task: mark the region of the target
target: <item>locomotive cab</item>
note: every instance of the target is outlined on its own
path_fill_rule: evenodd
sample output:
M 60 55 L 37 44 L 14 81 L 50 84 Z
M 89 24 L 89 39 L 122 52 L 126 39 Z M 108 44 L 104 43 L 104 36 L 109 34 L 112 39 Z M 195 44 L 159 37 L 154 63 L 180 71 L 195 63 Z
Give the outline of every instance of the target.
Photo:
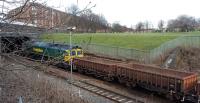
M 71 53 L 70 50 L 65 50 L 64 57 L 64 61 L 70 64 L 70 59 L 72 59 L 76 57 L 76 50 L 74 49 L 72 49 Z
M 81 49 L 76 49 L 76 57 L 83 57 L 83 50 Z

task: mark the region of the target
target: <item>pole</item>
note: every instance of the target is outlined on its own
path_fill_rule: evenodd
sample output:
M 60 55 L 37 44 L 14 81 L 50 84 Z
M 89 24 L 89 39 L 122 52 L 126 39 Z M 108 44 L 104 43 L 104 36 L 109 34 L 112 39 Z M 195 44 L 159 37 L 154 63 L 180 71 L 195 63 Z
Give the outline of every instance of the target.
M 2 15 L 4 12 L 4 2 L 3 0 L 2 9 Z
M 72 34 L 70 30 L 70 81 L 72 84 L 72 68 L 73 70 L 72 63 L 72 56 L 71 58 L 72 54 L 72 43 L 71 36 Z
M 72 68 L 73 70 L 72 65 L 72 45 L 71 36 L 71 32 L 72 32 L 70 28 L 70 35 L 69 39 L 70 45 L 70 65 L 69 63 L 70 67 L 70 88 L 71 96 L 70 97 L 72 102 L 72 95 L 73 97 L 72 92 L 73 92 L 72 85 Z
M 2 62 L 1 59 L 2 61 L 1 55 L 2 57 L 2 39 L 1 41 L 2 37 L 0 35 L 0 62 Z M 0 63 L 0 68 L 2 65 L 2 63 Z

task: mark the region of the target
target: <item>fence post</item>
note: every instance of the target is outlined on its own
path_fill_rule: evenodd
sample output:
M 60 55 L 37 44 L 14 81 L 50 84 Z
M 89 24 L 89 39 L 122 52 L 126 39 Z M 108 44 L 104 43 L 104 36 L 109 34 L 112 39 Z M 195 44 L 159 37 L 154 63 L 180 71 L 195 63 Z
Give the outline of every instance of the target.
M 133 49 L 130 49 L 131 53 L 131 59 L 133 59 Z
M 116 47 L 116 57 L 119 58 L 119 47 Z
M 149 64 L 152 63 L 151 58 L 151 54 L 150 50 L 147 51 L 148 57 L 148 62 Z
M 0 63 L 2 59 L 1 60 L 2 50 L 2 39 L 1 41 L 2 37 L 0 35 Z M 0 64 L 0 68 L 2 65 L 3 64 Z

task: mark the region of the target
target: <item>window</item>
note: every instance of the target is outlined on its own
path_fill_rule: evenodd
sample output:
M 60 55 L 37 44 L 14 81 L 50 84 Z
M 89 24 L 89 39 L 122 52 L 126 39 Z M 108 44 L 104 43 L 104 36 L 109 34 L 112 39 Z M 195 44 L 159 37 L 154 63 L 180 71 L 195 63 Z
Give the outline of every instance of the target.
M 77 55 L 81 55 L 82 53 L 82 51 L 77 51 Z
M 72 51 L 71 55 L 72 53 L 72 56 L 76 55 L 76 52 L 74 51 Z

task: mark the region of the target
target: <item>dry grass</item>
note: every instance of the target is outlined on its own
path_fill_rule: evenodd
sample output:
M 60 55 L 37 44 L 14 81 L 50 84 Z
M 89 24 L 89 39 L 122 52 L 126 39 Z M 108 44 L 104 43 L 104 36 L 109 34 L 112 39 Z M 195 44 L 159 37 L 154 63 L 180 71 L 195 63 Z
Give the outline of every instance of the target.
M 172 69 L 180 70 L 183 71 L 187 71 L 196 72 L 200 73 L 200 68 L 199 70 L 200 66 L 200 49 L 198 48 L 188 48 L 180 47 L 180 48 L 176 56 L 176 63 Z M 176 50 L 174 49 L 168 51 L 163 55 L 162 55 L 155 60 L 154 63 L 160 66 L 161 65 L 163 64 L 169 55 L 170 53 L 171 55 L 172 51 Z
M 68 84 L 63 82 L 63 80 L 58 79 L 54 77 L 47 75 L 43 73 L 26 67 L 21 65 L 10 63 L 6 63 L 6 67 L 2 68 L 0 68 L 0 103 L 14 103 L 18 102 L 18 99 L 21 95 L 24 103 L 87 103 L 84 100 L 76 96 L 70 95 L 73 94 L 69 92 L 69 88 Z M 19 68 L 20 68 L 20 70 L 16 70 Z M 21 70 L 22 68 L 25 70 Z
M 200 62 L 199 64 L 200 58 L 200 49 L 198 48 L 182 48 L 180 51 L 179 56 L 178 54 L 177 64 L 177 68 L 182 69 L 186 71 L 189 71 L 196 72 L 200 73 L 199 67 L 200 69 Z

